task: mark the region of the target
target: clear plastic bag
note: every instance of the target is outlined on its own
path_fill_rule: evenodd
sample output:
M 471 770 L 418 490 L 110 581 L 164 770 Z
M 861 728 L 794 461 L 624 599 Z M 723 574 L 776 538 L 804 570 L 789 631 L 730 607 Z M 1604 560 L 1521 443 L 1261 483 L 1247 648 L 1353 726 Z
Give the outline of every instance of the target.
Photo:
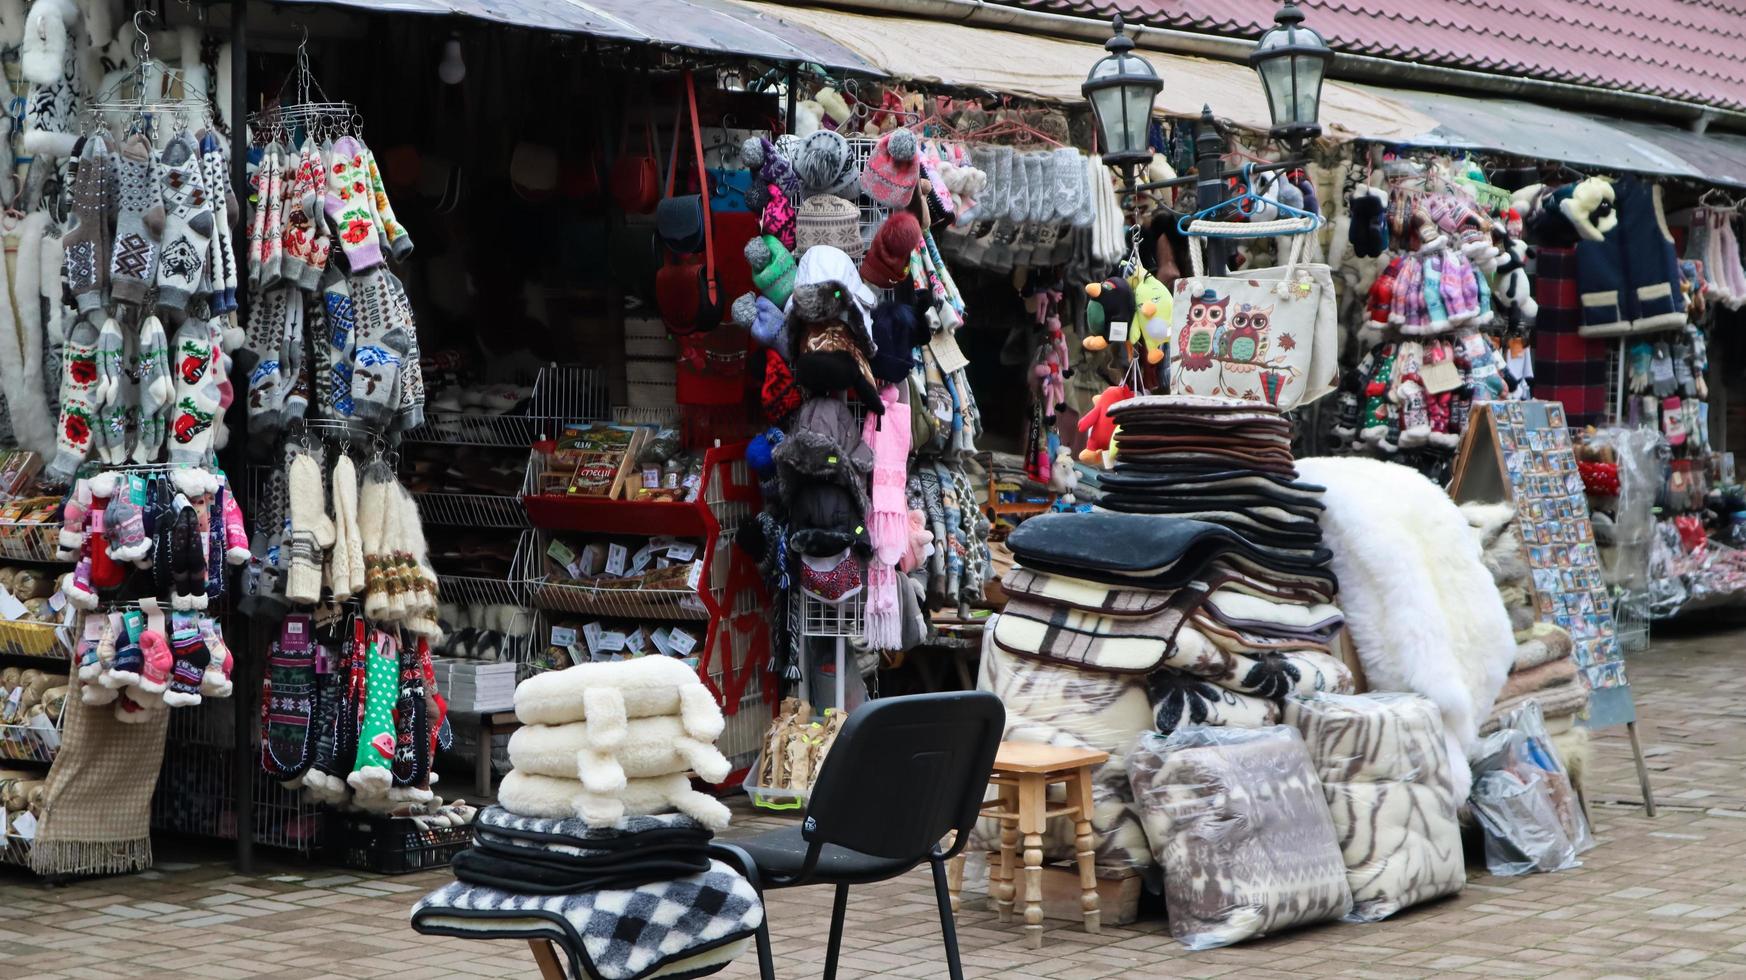
M 1164 870 L 1164 892 L 1172 935 L 1191 950 L 1224 946 L 1303 925 L 1340 918 L 1351 909 L 1351 894 L 1339 844 L 1321 785 L 1299 732 L 1286 726 L 1246 729 L 1186 726 L 1166 737 L 1144 734 L 1127 762 L 1134 794 L 1153 853 Z
M 1516 783 L 1522 786 L 1537 784 L 1539 793 L 1545 797 L 1558 834 L 1569 846 L 1568 862 L 1556 855 L 1528 870 L 1550 871 L 1578 866 L 1577 856 L 1593 848 L 1596 843 L 1569 772 L 1546 729 L 1540 703 L 1530 700 L 1506 714 L 1502 720 L 1503 728 L 1484 742 L 1476 771 L 1506 769 L 1514 773 Z M 1480 804 L 1477 780 L 1474 801 L 1476 814 Z M 1548 850 L 1531 851 L 1527 848 L 1518 848 L 1520 852 L 1551 854 Z M 1490 837 L 1493 830 L 1488 826 L 1488 867 L 1490 863 Z M 1497 874 L 1524 873 L 1493 870 Z M 1523 792 L 1510 787 L 1511 792 Z
M 1493 875 L 1514 876 L 1535 872 L 1561 870 L 1578 865 L 1576 850 L 1552 801 L 1545 770 L 1530 762 L 1529 738 L 1521 731 L 1506 727 L 1482 740 L 1475 762 L 1475 779 L 1469 802 L 1484 835 L 1484 852 L 1487 868 Z
M 1459 892 L 1465 883 L 1465 868 L 1445 726 L 1434 704 L 1415 694 L 1375 693 L 1362 695 L 1319 695 L 1286 699 L 1283 720 L 1301 733 L 1320 778 L 1339 840 L 1354 902 L 1348 921 L 1377 922 L 1413 905 Z

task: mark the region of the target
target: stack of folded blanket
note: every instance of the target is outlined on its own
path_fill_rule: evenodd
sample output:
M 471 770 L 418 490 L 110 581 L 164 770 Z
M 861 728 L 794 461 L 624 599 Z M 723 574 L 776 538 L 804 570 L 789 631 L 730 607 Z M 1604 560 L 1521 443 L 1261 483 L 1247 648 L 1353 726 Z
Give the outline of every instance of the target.
M 621 828 L 592 828 L 579 818 L 557 819 L 519 817 L 496 805 L 479 812 L 474 824 L 474 846 L 455 855 L 451 866 L 461 882 L 533 894 L 545 894 L 634 888 L 649 882 L 687 876 L 709 871 L 708 848 L 713 831 L 692 818 L 677 813 L 628 817 Z
M 499 803 L 516 816 L 543 818 L 579 817 L 595 827 L 616 827 L 624 817 L 679 811 L 716 830 L 726 826 L 730 815 L 722 803 L 691 788 L 690 772 L 717 784 L 728 777 L 731 766 L 713 744 L 726 725 L 722 711 L 689 664 L 674 658 L 656 655 L 615 662 L 587 663 L 530 677 L 515 689 L 515 711 L 523 726 L 512 735 L 507 749 L 513 769 L 500 784 Z
M 1531 577 L 1513 505 L 1468 503 L 1460 507 L 1482 546 L 1482 562 L 1491 574 L 1515 629 L 1516 651 L 1510 672 L 1480 732 L 1486 735 L 1499 729 L 1505 716 L 1528 701 L 1538 702 L 1549 738 L 1579 788 L 1590 750 L 1587 729 L 1575 723 L 1586 711 L 1590 692 L 1574 659 L 1574 644 L 1568 631 L 1552 623 L 1538 622 Z
M 1120 463 L 1104 477 L 1103 511 L 1041 515 L 1024 522 L 1006 541 L 1019 565 L 1002 580 L 1009 604 L 988 631 L 979 686 L 1000 695 L 1008 710 L 1007 739 L 1100 749 L 1112 757 L 1095 775 L 1093 825 L 1100 865 L 1150 868 L 1154 862 L 1127 777 L 1128 755 L 1143 731 L 1169 732 L 1193 724 L 1251 728 L 1278 723 L 1282 699 L 1295 694 L 1353 691 L 1353 675 L 1330 648 L 1344 621 L 1333 601 L 1337 587 L 1316 519 L 1319 488 L 1295 481 L 1287 425 L 1275 410 L 1250 403 L 1186 396 L 1149 396 L 1127 400 L 1112 408 Z M 1045 843 L 1051 853 L 1071 853 L 1071 838 L 1061 826 Z

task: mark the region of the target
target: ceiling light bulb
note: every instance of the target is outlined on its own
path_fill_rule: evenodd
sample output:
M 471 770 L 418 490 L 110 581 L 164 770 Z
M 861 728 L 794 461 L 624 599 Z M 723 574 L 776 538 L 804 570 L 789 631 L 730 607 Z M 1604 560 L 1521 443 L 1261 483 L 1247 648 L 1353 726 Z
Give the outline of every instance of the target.
M 438 67 L 438 77 L 444 84 L 456 85 L 462 82 L 466 75 L 466 66 L 463 59 L 461 41 L 458 34 L 454 34 L 445 42 L 442 58 Z

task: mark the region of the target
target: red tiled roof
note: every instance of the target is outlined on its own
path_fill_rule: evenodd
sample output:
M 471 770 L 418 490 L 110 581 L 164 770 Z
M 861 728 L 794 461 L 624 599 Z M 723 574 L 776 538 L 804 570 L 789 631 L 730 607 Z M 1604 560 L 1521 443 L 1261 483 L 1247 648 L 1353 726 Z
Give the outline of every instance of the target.
M 1298 0 L 1307 20 L 1337 51 L 1653 94 L 1678 100 L 1746 110 L 1746 0 Z M 1119 12 L 1129 22 L 1224 35 L 1254 37 L 1271 25 L 1278 0 L 997 0 L 1002 3 L 1059 13 L 1108 18 Z

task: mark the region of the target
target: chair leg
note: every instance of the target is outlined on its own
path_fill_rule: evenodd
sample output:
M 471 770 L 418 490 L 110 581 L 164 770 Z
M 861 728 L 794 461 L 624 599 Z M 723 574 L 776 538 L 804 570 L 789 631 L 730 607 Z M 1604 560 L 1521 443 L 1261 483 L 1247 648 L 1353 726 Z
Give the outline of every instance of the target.
M 835 893 L 826 962 L 822 980 L 835 980 L 843 930 L 849 886 L 845 884 L 837 884 Z
M 936 893 L 936 899 L 941 922 L 942 935 L 950 980 L 963 980 L 953 911 L 951 906 L 945 862 L 936 856 L 931 861 Z
M 765 903 L 765 913 L 756 930 L 754 940 L 758 962 L 760 980 L 775 980 L 771 942 L 768 930 L 769 911 L 763 888 L 759 869 L 748 853 L 738 846 L 728 842 L 716 841 L 710 845 L 711 856 L 721 859 L 741 872 L 759 895 L 760 901 Z

